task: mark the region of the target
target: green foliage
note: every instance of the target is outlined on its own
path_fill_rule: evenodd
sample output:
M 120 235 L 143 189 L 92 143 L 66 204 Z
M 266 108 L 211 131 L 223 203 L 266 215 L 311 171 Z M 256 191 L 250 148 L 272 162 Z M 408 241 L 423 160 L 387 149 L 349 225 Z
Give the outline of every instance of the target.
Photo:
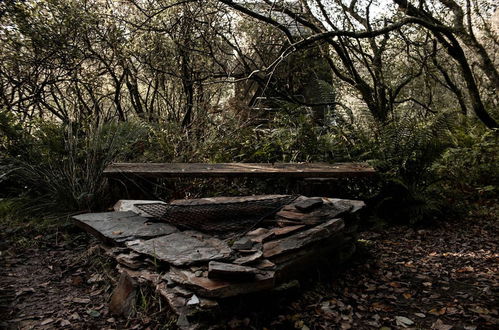
M 245 122 L 229 114 L 222 116 L 213 120 L 199 119 L 188 129 L 178 124 L 170 122 L 148 125 L 149 133 L 142 155 L 138 156 L 137 160 L 141 161 L 174 162 L 288 162 L 311 161 L 329 161 L 330 137 L 326 134 L 326 128 L 315 125 L 312 113 L 308 107 L 288 106 L 277 113 L 264 125 L 255 126 L 251 121 Z
M 471 198 L 477 198 L 491 196 L 496 196 L 499 192 L 499 137 L 498 132 L 486 130 L 480 127 L 467 125 L 458 129 L 450 136 L 452 144 L 445 152 L 440 160 L 434 164 L 433 169 L 441 179 L 441 187 L 449 196 Z
M 429 122 L 424 123 L 416 123 L 404 120 L 393 127 L 386 127 L 380 136 L 380 155 L 374 163 L 388 179 L 380 194 L 383 198 L 382 202 L 377 205 L 383 218 L 398 222 L 413 224 L 438 218 L 445 206 L 434 192 L 434 184 L 437 180 L 431 168 L 433 164 L 442 154 L 448 145 L 446 138 L 451 127 L 451 118 L 444 116 L 440 116 Z
M 8 200 L 0 200 L 0 219 L 4 219 L 8 217 L 12 212 L 13 204 L 13 202 Z
M 22 130 L 19 124 L 16 124 L 14 118 L 9 112 L 5 111 L 0 111 L 0 152 L 6 149 L 13 141 L 18 140 L 21 134 Z
M 60 211 L 90 210 L 104 206 L 108 200 L 107 182 L 102 175 L 104 168 L 111 162 L 119 159 L 125 160 L 133 157 L 135 145 L 141 141 L 146 134 L 145 128 L 141 125 L 133 123 L 109 123 L 98 127 L 85 130 L 74 125 L 68 125 L 44 122 L 38 125 L 32 134 L 23 136 L 26 149 L 21 153 L 15 154 L 16 148 L 9 150 L 10 162 L 16 166 L 12 179 L 17 180 L 17 185 L 13 187 L 15 193 L 27 199 L 29 206 L 25 210 L 32 211 L 49 211 L 53 213 Z
M 430 184 L 428 175 L 431 175 L 429 170 L 435 160 L 439 158 L 448 146 L 447 137 L 449 131 L 452 127 L 453 118 L 447 115 L 441 115 L 434 118 L 423 121 L 419 121 L 410 117 L 406 117 L 378 128 L 370 154 L 374 156 L 373 165 L 382 172 L 392 177 L 398 177 L 405 183 L 409 185 L 422 186 L 426 186 Z
M 284 108 L 275 113 L 272 118 L 268 119 L 265 125 L 254 127 L 249 126 L 234 130 L 234 134 L 227 134 L 217 147 L 218 151 L 213 149 L 214 161 L 264 162 L 301 162 L 328 161 L 329 157 L 330 141 L 325 128 L 316 125 L 310 108 L 306 107 L 283 104 Z M 220 148 L 220 145 L 225 145 L 225 148 Z
M 413 223 L 436 217 L 450 198 L 475 198 L 498 194 L 498 135 L 456 120 L 450 113 L 459 112 L 455 93 L 467 85 L 460 75 L 454 74 L 455 64 L 442 50 L 432 47 L 427 30 L 412 29 L 358 43 L 341 37 L 337 48 L 326 44 L 314 45 L 280 58 L 279 65 L 270 67 L 287 44 L 282 33 L 254 19 L 242 19 L 234 26 L 226 7 L 211 1 L 187 2 L 172 7 L 170 2 L 117 2 L 87 1 L 84 5 L 72 0 L 0 1 L 0 45 L 3 50 L 0 54 L 0 197 L 23 197 L 33 209 L 56 211 L 99 209 L 108 206 L 108 188 L 101 171 L 112 161 L 123 160 L 144 162 L 310 162 L 368 161 L 380 172 L 380 183 L 353 183 L 345 179 L 344 184 L 360 198 L 369 198 L 377 217 L 393 221 Z M 225 105 L 231 96 L 241 105 L 257 98 L 299 99 L 310 106 L 276 102 L 278 110 L 256 115 L 251 108 L 238 111 Z M 474 73 L 487 109 L 494 116 L 495 94 L 480 77 L 479 70 Z M 261 184 L 250 182 L 252 190 L 235 183 L 226 186 L 233 194 L 265 191 Z M 349 13 L 330 8 L 344 29 L 353 28 Z M 204 183 L 197 181 L 189 185 L 203 193 L 223 186 L 198 187 Z M 247 82 L 229 83 L 232 74 L 252 77 Z M 401 13 L 387 12 L 385 17 L 400 18 Z M 469 101 L 465 95 L 462 100 L 471 111 Z M 358 107 L 355 99 L 360 97 L 363 103 Z
M 373 121 L 351 121 L 348 114 L 333 113 L 328 120 L 329 126 L 316 126 L 310 108 L 286 105 L 263 126 L 255 127 L 229 114 L 212 121 L 197 121 L 188 129 L 172 123 L 143 124 L 137 123 L 110 123 L 94 128 L 74 124 L 68 125 L 46 121 L 33 123 L 30 132 L 13 128 L 9 134 L 17 139 L 17 143 L 4 143 L 2 151 L 4 155 L 2 180 L 13 188 L 16 194 L 26 198 L 31 206 L 27 211 L 42 210 L 58 211 L 100 209 L 111 203 L 106 181 L 102 175 L 103 169 L 112 161 L 199 162 L 233 162 L 368 161 L 379 170 L 381 181 L 355 184 L 346 180 L 343 184 L 358 197 L 369 200 L 375 218 L 390 222 L 417 223 L 438 218 L 447 206 L 449 196 L 486 196 L 497 193 L 498 177 L 497 165 L 499 152 L 496 133 L 476 128 L 465 128 L 455 124 L 453 118 L 441 116 L 419 120 L 409 117 L 380 126 Z M 230 184 L 210 185 L 213 189 L 227 189 L 248 194 L 253 193 L 243 181 Z M 252 183 L 253 192 L 266 190 L 261 184 Z M 196 182 L 190 185 L 190 189 L 204 183 Z M 207 188 L 199 187 L 206 195 Z
M 348 113 L 336 118 L 336 126 L 332 130 L 331 135 L 336 137 L 333 153 L 338 160 L 355 161 L 366 161 L 372 164 L 379 172 L 380 180 L 359 191 L 358 195 L 367 196 L 372 210 L 373 218 L 376 222 L 382 221 L 413 224 L 428 220 L 432 220 L 440 215 L 445 205 L 435 192 L 435 183 L 439 181 L 432 168 L 433 164 L 438 160 L 449 145 L 448 136 L 454 125 L 452 117 L 442 115 L 429 118 L 420 119 L 409 116 L 405 116 L 385 124 L 380 124 L 366 116 L 363 121 L 352 122 Z

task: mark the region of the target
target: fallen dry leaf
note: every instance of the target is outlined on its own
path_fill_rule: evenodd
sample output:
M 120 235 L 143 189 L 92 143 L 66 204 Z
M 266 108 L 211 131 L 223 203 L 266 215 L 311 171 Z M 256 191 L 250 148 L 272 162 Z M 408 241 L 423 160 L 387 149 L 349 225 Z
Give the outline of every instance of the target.
M 491 312 L 487 309 L 477 305 L 470 308 L 469 310 L 478 314 L 485 315 L 487 315 Z
M 24 294 L 33 293 L 35 292 L 35 289 L 33 288 L 21 288 L 20 290 L 16 291 L 15 296 L 18 297 Z
M 80 315 L 76 312 L 74 312 L 70 317 L 71 320 L 79 320 L 81 319 Z
M 71 324 L 71 322 L 67 320 L 61 320 L 60 322 L 60 326 L 63 327 L 72 325 Z
M 49 318 L 44 320 L 39 324 L 43 326 L 46 325 L 47 325 L 55 321 L 53 320 L 55 319 Z
M 470 266 L 465 266 L 467 267 L 463 267 L 456 270 L 457 273 L 469 272 L 473 272 L 474 270 L 474 268 Z
M 396 316 L 395 319 L 398 326 L 406 327 L 414 324 L 414 322 L 410 319 L 406 317 L 402 316 Z
M 91 302 L 91 300 L 87 298 L 80 298 L 76 297 L 71 300 L 76 303 L 87 304 Z
M 82 284 L 83 282 L 83 280 L 81 276 L 72 276 L 71 279 L 71 285 L 76 286 L 78 286 Z
M 437 309 L 432 309 L 427 312 L 429 313 L 436 316 L 440 316 L 444 314 L 445 314 L 446 310 L 446 309 L 444 306 L 443 308 Z
M 436 330 L 449 330 L 454 326 L 445 324 L 440 319 L 436 319 L 438 320 L 432 325 L 431 329 Z
M 393 310 L 393 308 L 382 303 L 378 302 L 375 302 L 371 305 L 374 310 L 379 311 L 383 311 L 388 312 L 392 310 Z

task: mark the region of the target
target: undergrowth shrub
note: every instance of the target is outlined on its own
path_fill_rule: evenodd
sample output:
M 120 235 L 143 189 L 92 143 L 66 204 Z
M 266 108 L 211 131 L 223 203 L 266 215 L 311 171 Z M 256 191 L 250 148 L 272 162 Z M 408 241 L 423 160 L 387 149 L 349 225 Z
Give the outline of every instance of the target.
M 235 130 L 236 134 L 228 135 L 217 148 L 213 153 L 215 161 L 259 162 L 313 162 L 329 160 L 329 141 L 326 135 L 327 128 L 315 125 L 312 112 L 308 108 L 285 105 L 285 108 L 278 112 L 264 124 L 256 126 L 248 126 Z
M 447 197 L 454 199 L 476 199 L 489 197 L 493 198 L 499 196 L 499 135 L 497 131 L 486 130 L 481 127 L 470 125 L 460 127 L 453 132 L 450 136 L 450 141 L 452 145 L 446 150 L 441 158 L 433 165 L 433 169 L 440 179 L 440 187 Z
M 420 118 L 405 114 L 383 124 L 378 123 L 365 113 L 356 114 L 336 108 L 329 112 L 323 125 L 318 126 L 309 107 L 282 104 L 282 108 L 261 124 L 229 112 L 218 115 L 199 118 L 187 128 L 172 122 L 138 123 L 108 123 L 95 128 L 74 124 L 34 121 L 29 128 L 17 126 L 4 112 L 0 117 L 0 129 L 4 135 L 0 140 L 0 183 L 4 195 L 24 197 L 31 206 L 28 211 L 78 211 L 104 208 L 114 202 L 102 173 L 105 167 L 114 161 L 161 162 L 338 162 L 359 161 L 368 162 L 379 171 L 378 180 L 368 181 L 343 180 L 341 184 L 351 197 L 366 199 L 371 208 L 374 221 L 413 224 L 437 218 L 453 205 L 449 198 L 496 196 L 498 184 L 498 138 L 496 132 L 461 124 L 453 116 L 445 115 Z M 234 194 L 270 193 L 268 185 L 278 184 L 267 182 L 239 181 L 211 183 L 198 180 L 168 187 L 162 197 L 170 196 L 183 197 L 170 190 L 180 188 L 185 195 L 194 196 L 217 195 L 228 192 Z M 292 186 L 286 186 L 286 191 L 292 191 Z M 289 185 L 285 181 L 278 185 Z
M 330 137 L 334 139 L 332 157 L 336 161 L 364 161 L 369 163 L 379 172 L 378 179 L 364 188 L 365 192 L 359 191 L 358 195 L 363 196 L 367 199 L 372 215 L 372 221 L 376 223 L 394 222 L 398 223 L 413 224 L 439 217 L 446 207 L 435 191 L 438 179 L 432 165 L 439 159 L 449 145 L 448 136 L 453 129 L 454 117 L 441 115 L 423 119 L 407 115 L 400 116 L 395 120 L 382 124 L 376 122 L 367 114 L 360 114 L 355 120 L 350 116 L 340 115 L 335 118 L 335 124 L 331 128 Z
M 27 203 L 22 208 L 28 212 L 52 212 L 73 211 L 97 209 L 109 202 L 109 197 L 107 183 L 102 174 L 105 167 L 113 161 L 134 158 L 135 147 L 146 135 L 146 130 L 142 125 L 135 123 L 108 123 L 95 128 L 85 128 L 57 123 L 43 122 L 36 126 L 30 134 L 25 134 L 22 138 L 24 149 L 18 152 L 19 143 L 6 150 L 10 163 L 16 168 L 11 178 L 18 183 L 11 189 Z

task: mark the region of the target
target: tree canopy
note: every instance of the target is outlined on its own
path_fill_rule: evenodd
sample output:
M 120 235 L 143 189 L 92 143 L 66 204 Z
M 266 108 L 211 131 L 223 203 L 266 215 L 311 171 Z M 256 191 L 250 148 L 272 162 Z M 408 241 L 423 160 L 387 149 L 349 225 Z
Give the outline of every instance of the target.
M 174 120 L 186 127 L 196 118 L 224 106 L 229 98 L 241 99 L 240 95 L 234 95 L 233 84 L 239 81 L 250 81 L 259 86 L 259 96 L 275 95 L 295 103 L 303 103 L 283 77 L 298 54 L 304 54 L 302 69 L 306 68 L 311 49 L 325 64 L 310 68 L 311 74 L 332 86 L 338 92 L 334 103 L 342 108 L 352 107 L 352 99 L 357 99 L 378 122 L 387 122 L 404 112 L 415 112 L 424 116 L 430 113 L 457 112 L 467 116 L 474 116 L 490 128 L 497 128 L 497 89 L 499 78 L 495 56 L 498 44 L 497 25 L 492 19 L 497 7 L 492 1 L 471 1 L 439 0 L 414 2 L 403 0 L 379 1 L 368 0 L 234 1 L 230 0 L 190 1 L 158 1 L 136 0 L 128 2 L 90 0 L 82 1 L 7 1 L 1 4 L 2 63 L 0 69 L 0 106 L 14 113 L 22 121 L 32 117 L 51 116 L 63 121 L 90 119 L 103 122 L 113 119 L 123 120 L 135 116 L 148 120 Z M 309 99 L 304 104 L 329 102 Z

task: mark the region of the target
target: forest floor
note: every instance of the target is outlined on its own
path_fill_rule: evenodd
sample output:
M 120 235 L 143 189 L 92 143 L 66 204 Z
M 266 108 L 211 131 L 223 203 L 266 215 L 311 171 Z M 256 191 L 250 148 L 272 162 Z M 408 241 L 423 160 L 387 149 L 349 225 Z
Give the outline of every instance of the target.
M 361 233 L 359 253 L 344 269 L 314 271 L 301 284 L 301 289 L 286 294 L 278 299 L 252 298 L 253 302 L 241 303 L 233 312 L 222 315 L 217 321 L 221 328 L 254 329 L 404 329 L 497 329 L 499 325 L 499 310 L 498 290 L 499 286 L 498 221 L 499 207 L 497 201 L 490 201 L 484 205 L 475 205 L 475 210 L 459 220 L 441 222 L 429 228 L 415 229 L 399 226 Z M 117 278 L 112 263 L 100 253 L 96 241 L 69 225 L 40 228 L 30 223 L 12 225 L 0 221 L 0 328 L 13 329 L 45 328 L 100 329 L 144 329 L 171 328 L 173 323 L 163 305 L 153 293 L 141 291 L 135 317 L 126 319 L 109 315 L 107 301 Z

